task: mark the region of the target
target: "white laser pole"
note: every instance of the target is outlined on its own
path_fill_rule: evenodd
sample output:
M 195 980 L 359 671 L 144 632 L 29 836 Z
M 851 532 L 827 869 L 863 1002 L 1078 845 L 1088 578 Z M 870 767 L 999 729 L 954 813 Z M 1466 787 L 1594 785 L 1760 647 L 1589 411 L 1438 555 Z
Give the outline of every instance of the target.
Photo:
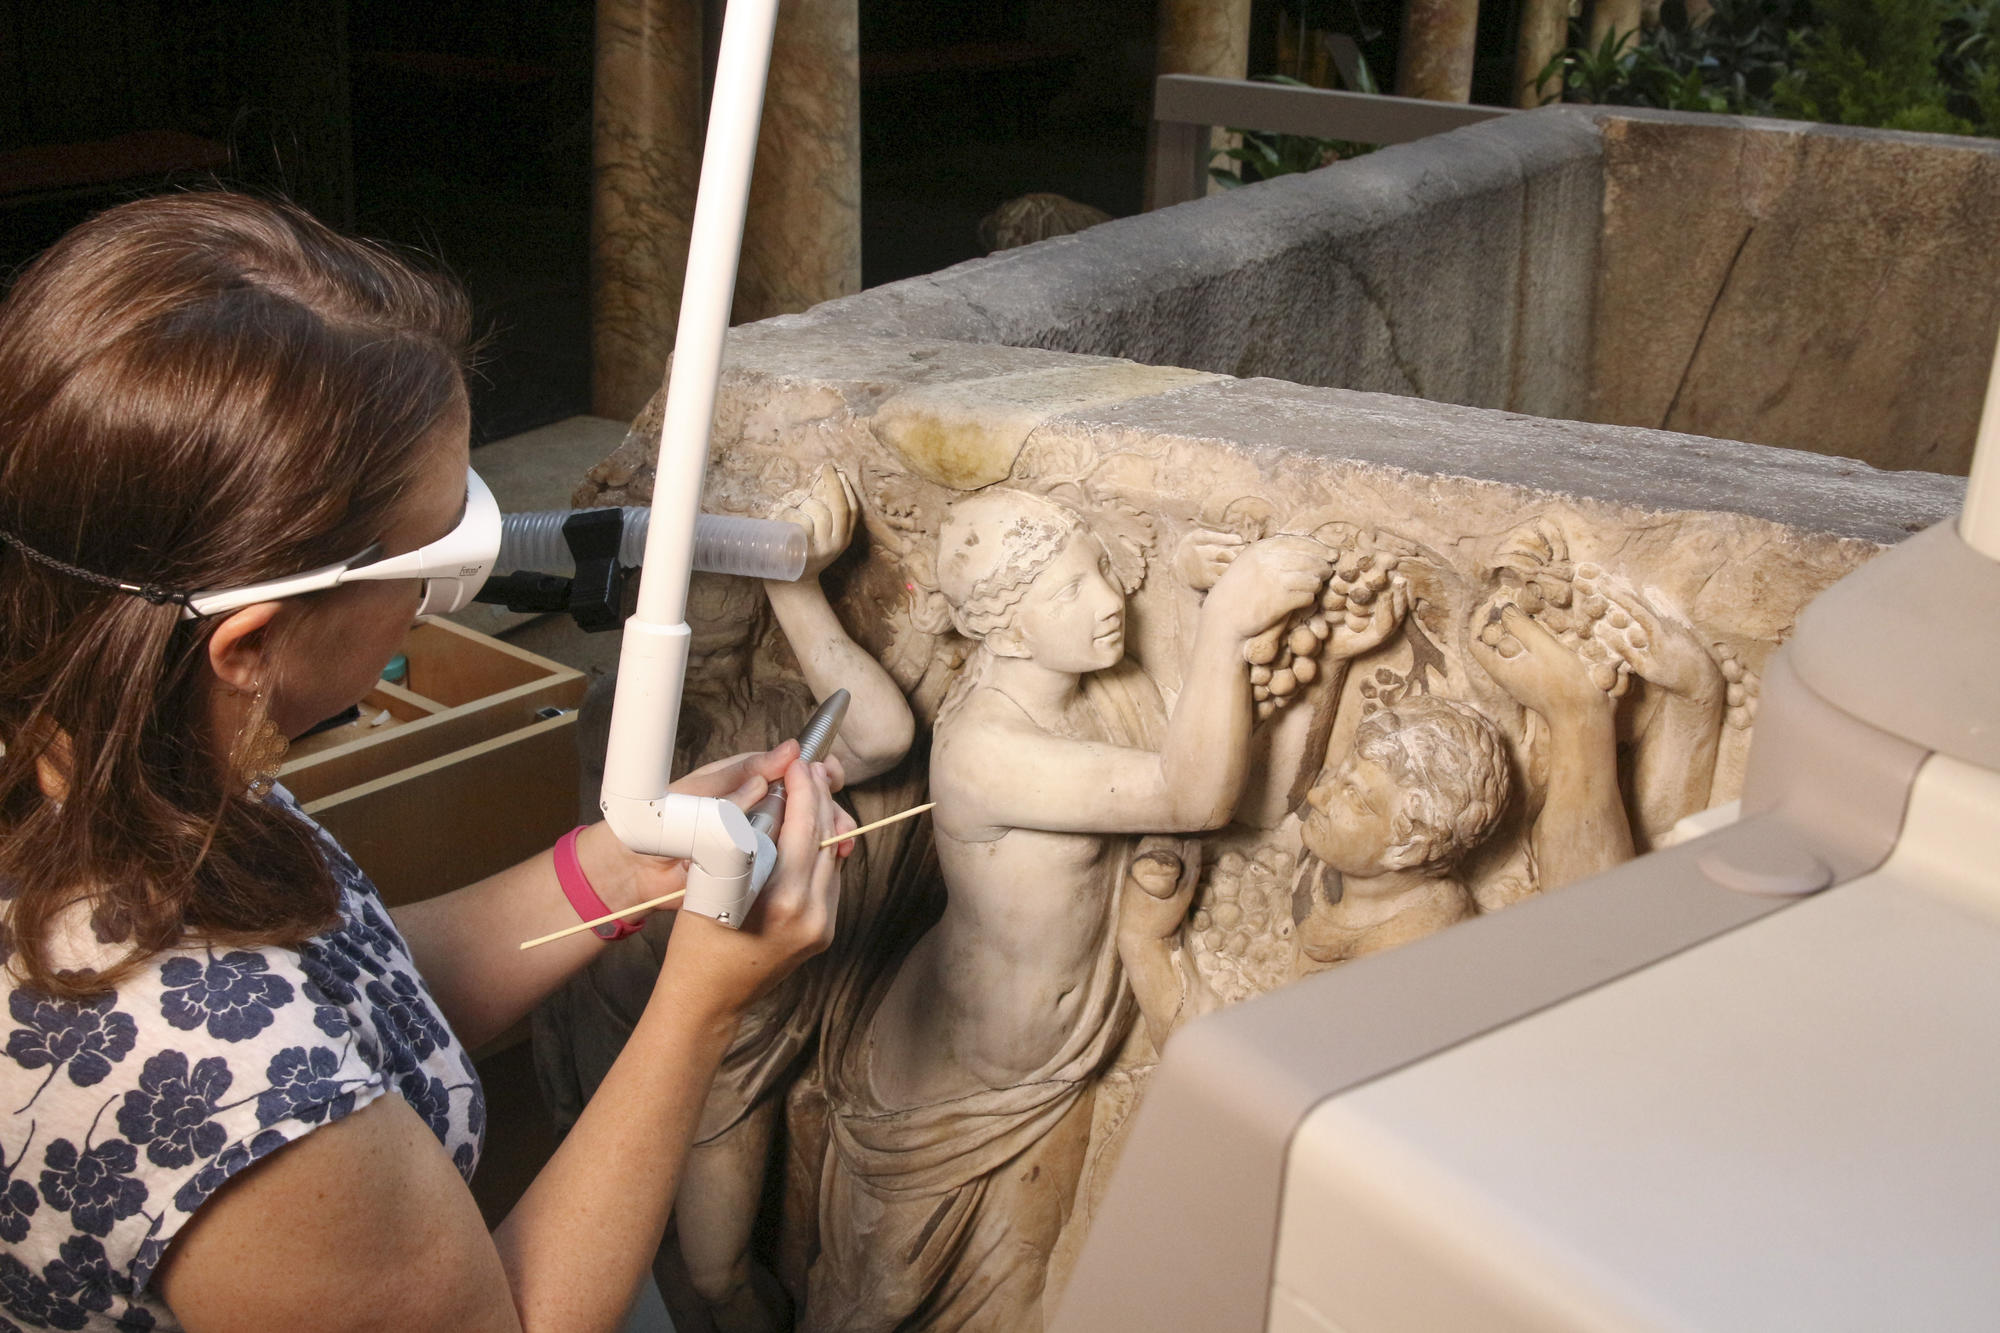
M 636 612 L 625 624 L 600 808 L 617 836 L 632 851 L 692 860 L 684 908 L 739 926 L 776 857 L 770 840 L 754 833 L 739 809 L 724 800 L 667 793 L 690 634 L 685 614 L 693 548 L 779 0 L 729 0 L 725 15 L 661 434 L 652 506 Z

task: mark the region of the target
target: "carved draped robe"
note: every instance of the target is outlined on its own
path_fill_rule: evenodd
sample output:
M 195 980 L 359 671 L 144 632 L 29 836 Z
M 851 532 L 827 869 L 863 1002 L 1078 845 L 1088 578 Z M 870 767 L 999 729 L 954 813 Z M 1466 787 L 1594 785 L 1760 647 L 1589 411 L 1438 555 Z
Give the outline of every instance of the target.
M 1106 835 L 1117 843 L 1093 871 L 1107 877 L 1102 936 L 1076 1021 L 1041 1067 L 1014 1083 L 923 1106 L 882 1105 L 871 1078 L 873 1017 L 896 972 L 889 966 L 834 987 L 821 1049 L 821 1068 L 830 1105 L 830 1144 L 822 1167 L 818 1258 L 811 1270 L 804 1329 L 850 1333 L 901 1328 L 1039 1330 L 1049 1256 L 1070 1210 L 1090 1140 L 1091 1089 L 1125 1041 L 1137 1008 L 1118 957 L 1114 924 L 1135 837 Z M 1085 696 L 1097 718 L 1097 739 L 1156 751 L 1163 741 L 1165 718 L 1157 690 L 1134 664 L 1085 677 Z

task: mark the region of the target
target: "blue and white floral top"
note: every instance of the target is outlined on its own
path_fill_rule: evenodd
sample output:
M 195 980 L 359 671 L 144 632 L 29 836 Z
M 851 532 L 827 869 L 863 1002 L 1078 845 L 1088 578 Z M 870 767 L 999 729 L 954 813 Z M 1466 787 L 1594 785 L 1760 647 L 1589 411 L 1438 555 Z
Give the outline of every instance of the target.
M 148 1282 L 168 1244 L 203 1203 L 237 1170 L 393 1090 L 424 1118 L 469 1181 L 483 1140 L 486 1105 L 473 1063 L 444 1020 L 370 880 L 322 829 L 341 899 L 339 924 L 298 948 L 193 949 L 163 954 L 112 992 L 83 1003 L 53 999 L 0 974 L 8 1003 L 0 1067 L 0 1333 L 15 1329 L 171 1329 L 179 1326 Z M 58 943 L 63 957 L 108 964 L 114 955 L 83 926 Z M 0 927 L 0 964 L 12 951 Z M 281 788 L 276 797 L 297 814 L 296 804 Z

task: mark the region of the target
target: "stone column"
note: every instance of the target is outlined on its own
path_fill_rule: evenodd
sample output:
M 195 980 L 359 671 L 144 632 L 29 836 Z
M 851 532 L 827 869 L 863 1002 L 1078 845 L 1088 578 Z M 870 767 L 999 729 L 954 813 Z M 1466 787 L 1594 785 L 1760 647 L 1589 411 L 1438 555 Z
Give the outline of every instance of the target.
M 802 310 L 820 302 L 860 290 L 860 119 L 858 53 L 858 0 L 785 0 L 779 11 L 732 319 L 736 324 Z
M 1477 28 L 1478 0 L 1407 0 L 1396 88 L 1397 95 L 1463 103 L 1469 102 Z
M 1543 99 L 1560 100 L 1564 83 L 1559 75 L 1538 93 L 1535 83 L 1537 76 L 1566 45 L 1568 12 L 1566 0 L 1523 0 L 1520 11 L 1516 53 L 1514 100 L 1516 106 L 1527 108 L 1539 105 Z
M 1240 79 L 1247 76 L 1251 0 L 1159 0 L 1157 74 L 1188 74 Z
M 1642 24 L 1642 0 L 1592 0 L 1589 41 L 1592 49 L 1597 49 L 1611 32 L 1634 33 L 1633 44 L 1637 41 L 1636 31 Z
M 593 349 L 592 412 L 629 421 L 661 385 L 675 332 L 705 131 L 704 12 L 703 0 L 597 0 L 595 112 L 595 177 L 592 225 Z M 858 290 L 860 277 L 858 34 L 857 0 L 784 0 L 779 13 L 733 314 L 736 323 L 793 311 Z
M 704 122 L 702 0 L 597 0 L 594 108 L 594 174 L 591 243 L 593 326 L 592 413 L 630 421 L 658 389 L 672 344 L 686 260 Z
M 1251 8 L 1250 0 L 1159 0 L 1155 75 L 1186 74 L 1238 79 L 1247 77 Z M 1210 145 L 1215 148 L 1231 147 L 1237 140 L 1219 126 L 1210 131 Z M 1151 198 L 1154 161 L 1149 151 L 1147 197 Z M 1211 181 L 1207 187 L 1209 194 L 1221 189 Z

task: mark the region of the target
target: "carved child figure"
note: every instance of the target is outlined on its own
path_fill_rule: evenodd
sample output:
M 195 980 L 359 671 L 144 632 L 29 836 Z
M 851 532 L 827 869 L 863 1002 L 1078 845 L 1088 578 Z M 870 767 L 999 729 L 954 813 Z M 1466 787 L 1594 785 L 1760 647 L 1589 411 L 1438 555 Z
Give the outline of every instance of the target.
M 1409 942 L 1475 913 L 1471 892 L 1457 876 L 1458 865 L 1493 833 L 1507 805 L 1511 770 L 1502 734 L 1492 722 L 1467 705 L 1420 693 L 1370 714 L 1359 723 L 1346 757 L 1326 769 L 1308 795 L 1302 834 L 1306 850 L 1324 869 L 1305 868 L 1313 905 L 1298 928 L 1297 940 L 1308 965 L 1323 966 Z
M 936 849 L 948 896 L 942 919 L 916 943 L 888 982 L 870 1021 L 824 1060 L 834 1115 L 806 1327 L 886 1330 L 909 1325 L 1038 1330 L 1048 1257 L 1072 1202 L 1090 1132 L 1092 1082 L 1113 1056 L 1134 1014 L 1112 924 L 1134 834 L 1195 832 L 1227 823 L 1244 782 L 1253 716 L 1245 643 L 1318 595 L 1332 553 L 1309 539 L 1273 538 L 1243 552 L 1209 594 L 1170 718 L 1145 673 L 1125 663 L 1125 597 L 1106 549 L 1079 512 L 1023 490 L 991 490 L 957 502 L 939 533 L 938 579 L 960 631 L 980 645 L 936 723 L 931 773 Z

